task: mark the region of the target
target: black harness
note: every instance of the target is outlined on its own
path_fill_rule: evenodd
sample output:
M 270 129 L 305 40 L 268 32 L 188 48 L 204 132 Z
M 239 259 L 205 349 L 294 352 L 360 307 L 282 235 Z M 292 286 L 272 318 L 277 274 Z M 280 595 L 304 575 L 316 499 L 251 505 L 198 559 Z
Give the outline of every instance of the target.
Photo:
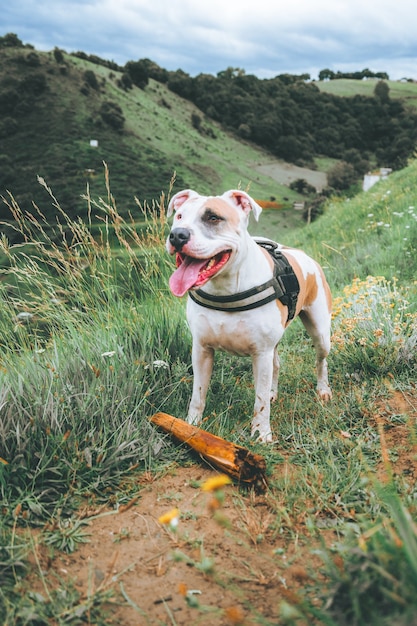
M 258 286 L 233 295 L 223 296 L 217 296 L 207 293 L 200 289 L 189 292 L 190 299 L 206 308 L 231 312 L 246 311 L 262 306 L 274 300 L 279 299 L 283 305 L 288 308 L 287 324 L 294 318 L 298 296 L 300 290 L 298 280 L 290 264 L 277 243 L 270 240 L 255 238 L 256 243 L 265 249 L 270 255 L 274 263 L 274 275 L 270 280 Z

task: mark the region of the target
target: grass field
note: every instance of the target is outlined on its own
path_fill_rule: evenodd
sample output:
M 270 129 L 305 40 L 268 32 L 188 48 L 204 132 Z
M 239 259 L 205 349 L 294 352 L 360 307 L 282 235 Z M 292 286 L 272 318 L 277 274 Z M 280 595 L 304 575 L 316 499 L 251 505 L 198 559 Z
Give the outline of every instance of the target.
M 373 79 L 367 80 L 338 79 L 329 81 L 319 81 L 315 83 L 322 92 L 329 93 L 343 97 L 348 97 L 357 95 L 372 96 L 376 85 L 378 81 Z M 401 99 L 411 106 L 417 106 L 417 84 L 413 82 L 405 82 L 388 80 L 384 81 L 388 85 L 390 98 L 395 99 Z
M 416 445 L 417 391 L 416 387 L 417 295 L 415 250 L 417 246 L 417 161 L 350 201 L 330 201 L 323 217 L 307 227 L 285 229 L 274 221 L 274 213 L 267 210 L 250 230 L 305 249 L 322 263 L 334 295 L 333 347 L 329 362 L 333 401 L 324 406 L 315 398 L 314 353 L 298 321 L 289 328 L 280 347 L 282 366 L 278 398 L 271 417 L 276 442 L 269 447 L 249 440 L 253 387 L 249 361 L 220 354 L 217 358 L 204 423 L 206 429 L 265 457 L 269 488 L 261 495 L 234 484 L 207 486 L 207 479 L 217 473 L 151 425 L 148 418 L 159 410 L 183 418 L 191 392 L 190 338 L 184 319 L 184 301 L 173 297 L 166 286 L 174 264 L 163 249 L 167 230 L 164 198 L 154 209 L 142 206 L 145 222 L 141 229 L 119 217 L 116 205 L 90 199 L 92 213 L 100 208 L 104 227 L 93 235 L 88 222 L 70 220 L 63 211 L 54 231 L 46 230 L 41 215 L 24 213 L 11 199 L 7 200 L 21 242 L 10 247 L 4 236 L 1 241 L 0 366 L 0 486 L 2 513 L 0 524 L 0 622 L 6 624 L 244 624 L 407 625 L 417 623 Z

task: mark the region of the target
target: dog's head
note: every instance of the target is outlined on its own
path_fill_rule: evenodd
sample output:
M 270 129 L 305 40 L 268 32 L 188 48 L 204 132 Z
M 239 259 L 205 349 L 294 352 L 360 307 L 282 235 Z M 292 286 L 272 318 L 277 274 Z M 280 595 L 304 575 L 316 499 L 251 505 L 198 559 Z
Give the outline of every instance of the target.
M 169 254 L 176 254 L 177 269 L 170 279 L 170 287 L 174 295 L 181 296 L 191 289 L 200 287 L 225 269 L 236 255 L 241 247 L 247 228 L 249 214 L 253 210 L 254 218 L 258 219 L 262 209 L 247 193 L 239 190 L 230 190 L 219 196 L 201 196 L 193 190 L 188 189 L 175 194 L 169 203 L 167 213 L 168 217 L 175 211 L 174 221 L 166 243 Z

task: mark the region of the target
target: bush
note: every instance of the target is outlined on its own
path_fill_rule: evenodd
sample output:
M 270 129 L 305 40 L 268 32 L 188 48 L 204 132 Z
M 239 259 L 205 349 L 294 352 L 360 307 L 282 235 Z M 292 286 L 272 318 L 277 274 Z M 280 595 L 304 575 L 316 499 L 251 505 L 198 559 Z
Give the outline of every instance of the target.
M 21 90 L 32 96 L 39 96 L 45 91 L 47 87 L 46 75 L 40 72 L 29 74 L 29 75 L 25 77 L 21 83 Z
M 357 182 L 357 175 L 354 168 L 351 164 L 344 161 L 341 161 L 334 166 L 328 173 L 328 185 L 333 188 L 337 190 L 346 190 Z
M 39 55 L 34 52 L 30 52 L 26 57 L 25 60 L 26 64 L 33 67 L 37 67 L 41 65 L 41 61 L 40 60 Z
M 91 70 L 86 70 L 83 75 L 84 80 L 87 85 L 95 90 L 99 90 L 99 85 L 95 73 Z
M 121 108 L 118 104 L 108 101 L 107 101 L 102 104 L 100 111 L 100 114 L 104 122 L 113 128 L 117 130 L 122 130 L 124 125 L 125 119 Z
M 196 113 L 192 113 L 191 117 L 192 125 L 196 130 L 200 130 L 202 121 L 201 117 L 197 114 Z
M 60 64 L 64 62 L 64 56 L 62 50 L 58 49 L 60 48 L 55 47 L 53 52 L 54 56 L 56 62 Z
M 289 186 L 290 188 L 298 193 L 305 195 L 307 195 L 312 194 L 316 192 L 316 188 L 304 179 L 299 178 L 291 182 Z
M 130 89 L 132 89 L 133 85 L 132 79 L 128 73 L 124 72 L 121 77 L 117 82 L 118 86 L 126 91 Z

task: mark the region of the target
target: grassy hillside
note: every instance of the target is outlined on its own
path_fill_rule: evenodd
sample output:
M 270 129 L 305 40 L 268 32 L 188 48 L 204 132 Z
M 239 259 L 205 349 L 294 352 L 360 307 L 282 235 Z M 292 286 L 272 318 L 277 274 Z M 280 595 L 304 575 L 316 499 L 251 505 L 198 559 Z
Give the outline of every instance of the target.
M 0 193 L 10 191 L 22 206 L 30 208 L 33 200 L 46 215 L 54 213 L 49 196 L 37 183 L 37 176 L 41 176 L 56 194 L 61 205 L 69 214 L 86 216 L 86 203 L 81 198 L 88 184 L 92 198 L 107 197 L 103 173 L 103 161 L 108 164 L 111 174 L 111 187 L 120 212 L 125 215 L 129 209 L 135 215 L 140 214 L 134 199 L 151 201 L 167 191 L 173 172 L 177 177 L 176 189 L 192 187 L 204 193 L 217 193 L 240 185 L 245 188 L 250 182 L 254 197 L 269 200 L 272 196 L 280 200 L 285 196 L 288 204 L 299 196 L 271 178 L 256 171 L 256 165 L 276 160 L 254 145 L 237 140 L 203 115 L 195 106 L 172 93 L 164 85 L 151 80 L 144 90 L 134 87 L 126 91 L 117 85 L 122 74 L 64 53 L 64 62 L 56 62 L 53 53 L 36 52 L 27 49 L 3 48 L 0 52 L 0 107 L 2 111 L 0 161 Z M 103 107 L 110 107 L 110 122 L 103 118 Z M 98 147 L 90 147 L 91 139 L 98 140 Z M 124 118 L 123 127 L 116 128 L 119 118 Z
M 357 95 L 372 96 L 376 85 L 378 81 L 375 79 L 364 80 L 342 79 L 336 79 L 327 81 L 315 81 L 315 85 L 323 92 L 343 97 L 351 97 Z M 417 83 L 396 81 L 389 80 L 384 82 L 388 85 L 390 98 L 402 100 L 409 105 L 415 107 L 417 106 Z
M 396 279 L 412 290 L 416 276 L 415 253 L 417 246 L 417 161 L 411 161 L 409 166 L 403 170 L 392 173 L 386 180 L 381 181 L 367 192 L 363 192 L 350 199 L 333 199 L 327 204 L 324 216 L 308 226 L 283 232 L 282 227 L 276 228 L 272 222 L 274 216 L 267 212 L 262 214 L 259 224 L 252 224 L 253 233 L 274 237 L 284 243 L 306 249 L 328 269 L 329 279 L 335 288 L 340 288 L 355 277 L 366 278 L 367 274 L 381 275 L 390 280 Z
M 417 559 L 415 454 L 417 405 L 416 380 L 417 311 L 416 307 L 417 161 L 353 200 L 332 202 L 317 223 L 285 234 L 285 243 L 300 245 L 322 261 L 334 294 L 333 347 L 328 363 L 334 399 L 327 406 L 315 399 L 314 353 L 300 323 L 294 321 L 280 345 L 281 368 L 279 396 L 271 414 L 275 445 L 267 446 L 249 440 L 254 396 L 250 360 L 218 354 L 203 428 L 264 456 L 269 484 L 265 494 L 249 493 L 235 484 L 208 494 L 203 512 L 195 505 L 206 476 L 214 472 L 148 423 L 157 410 L 184 417 L 191 391 L 190 340 L 184 319 L 184 300 L 172 297 L 167 286 L 173 263 L 164 250 L 166 221 L 148 212 L 146 233 L 123 220 L 112 203 L 104 207 L 109 225 L 98 242 L 86 222 L 68 219 L 60 240 L 48 240 L 40 215 L 13 207 L 25 244 L 12 246 L 0 239 L 2 254 L 7 257 L 0 284 L 0 500 L 0 622 L 7 624 L 130 624 L 138 621 L 185 624 L 209 621 L 215 626 L 226 623 L 348 625 L 414 625 L 417 613 Z M 251 229 L 283 241 L 281 226 L 272 224 L 273 213 L 266 211 Z M 174 509 L 177 526 L 164 526 L 165 521 Z M 199 589 L 197 599 L 187 589 Z

